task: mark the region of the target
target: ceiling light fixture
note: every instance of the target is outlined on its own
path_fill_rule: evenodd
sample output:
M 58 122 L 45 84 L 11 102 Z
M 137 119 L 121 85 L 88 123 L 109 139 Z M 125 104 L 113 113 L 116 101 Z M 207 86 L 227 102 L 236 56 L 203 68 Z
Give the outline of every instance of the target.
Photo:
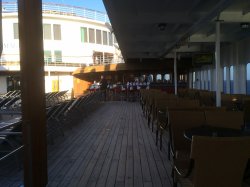
M 246 23 L 241 23 L 240 25 L 242 29 L 248 29 L 250 27 L 249 23 L 245 22 Z
M 164 31 L 166 28 L 166 23 L 160 23 L 159 22 L 158 27 L 160 31 Z

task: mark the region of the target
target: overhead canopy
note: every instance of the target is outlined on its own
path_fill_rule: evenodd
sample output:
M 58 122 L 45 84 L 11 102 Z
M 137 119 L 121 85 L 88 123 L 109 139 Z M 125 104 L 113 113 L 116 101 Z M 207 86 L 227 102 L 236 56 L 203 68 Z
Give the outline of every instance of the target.
M 87 66 L 83 68 L 80 68 L 73 72 L 73 76 L 80 79 L 90 81 L 96 80 L 97 77 L 101 77 L 99 76 L 104 74 L 109 75 L 114 74 L 121 75 L 129 73 L 135 73 L 135 74 L 139 72 L 140 74 L 145 73 L 145 74 L 154 73 L 168 73 L 167 70 L 173 68 L 173 62 L 170 62 L 170 59 L 167 63 L 167 61 L 159 63 L 154 63 L 134 64 L 128 64 L 124 63 L 116 64 L 101 65 L 93 66 Z M 186 65 L 185 67 L 182 66 L 183 69 L 187 69 Z M 191 63 L 187 64 L 190 65 Z
M 215 19 L 223 20 L 221 28 L 221 40 L 222 44 L 239 40 L 250 35 L 250 12 L 250 1 L 246 0 L 195 0 L 191 1 L 183 0 L 158 0 L 154 1 L 150 0 L 103 0 L 105 6 L 108 14 L 115 34 L 124 58 L 126 62 L 141 62 L 145 59 L 156 59 L 169 57 L 173 57 L 173 48 L 185 56 L 189 56 L 196 52 L 214 52 L 215 32 Z

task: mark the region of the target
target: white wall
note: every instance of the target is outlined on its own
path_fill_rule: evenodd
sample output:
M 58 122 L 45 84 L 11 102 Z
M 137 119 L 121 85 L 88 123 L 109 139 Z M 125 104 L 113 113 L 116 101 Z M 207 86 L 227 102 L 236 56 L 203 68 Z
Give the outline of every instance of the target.
M 73 76 L 69 75 L 61 75 L 59 76 L 45 76 L 45 91 L 46 93 L 51 92 L 52 92 L 52 86 L 53 88 L 52 82 L 55 81 L 59 81 L 59 91 L 69 90 L 68 91 L 68 93 L 70 93 L 73 87 Z
M 106 31 L 109 32 L 109 29 L 106 27 L 104 22 L 91 21 L 81 18 L 59 15 L 44 15 L 43 19 L 43 23 L 52 24 L 61 24 L 61 40 L 44 40 L 44 50 L 51 50 L 49 51 L 61 50 L 62 51 L 63 61 L 68 62 L 81 63 L 90 64 L 94 62 L 92 56 L 94 51 L 117 54 L 120 55 L 117 50 L 114 46 L 104 45 L 99 44 L 83 43 L 81 41 L 81 37 L 80 28 L 83 27 L 98 29 L 102 31 Z M 19 40 L 14 39 L 14 34 L 13 23 L 18 23 L 17 14 L 3 14 L 3 50 L 4 58 L 8 59 L 8 61 L 19 61 Z M 51 34 L 53 35 L 53 31 Z
M 5 76 L 0 76 L 0 94 L 8 93 L 7 92 L 7 77 Z

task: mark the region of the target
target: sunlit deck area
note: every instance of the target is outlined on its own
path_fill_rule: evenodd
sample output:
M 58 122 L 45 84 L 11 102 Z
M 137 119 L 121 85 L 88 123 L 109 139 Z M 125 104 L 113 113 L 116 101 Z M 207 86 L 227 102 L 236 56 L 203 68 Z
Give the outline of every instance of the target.
M 64 137 L 57 138 L 53 145 L 48 145 L 48 186 L 66 186 L 89 186 L 154 186 L 158 187 L 162 186 L 166 187 L 171 186 L 171 167 L 167 157 L 166 149 L 160 150 L 155 144 L 155 136 L 148 127 L 146 119 L 143 115 L 142 111 L 138 102 L 114 101 L 102 103 L 95 111 L 86 117 L 78 124 L 72 124 L 72 128 L 66 131 Z M 15 169 L 17 164 L 13 161 L 12 168 L 1 167 L 0 176 L 0 186 L 20 186 L 22 183 L 22 170 Z

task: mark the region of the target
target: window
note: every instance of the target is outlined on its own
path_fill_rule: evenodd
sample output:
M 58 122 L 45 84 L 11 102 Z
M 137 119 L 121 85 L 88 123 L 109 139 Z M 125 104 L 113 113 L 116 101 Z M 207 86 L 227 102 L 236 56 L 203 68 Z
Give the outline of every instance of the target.
M 233 76 L 234 72 L 234 68 L 232 65 L 230 68 L 230 94 L 233 94 L 234 92 L 234 88 L 233 90 L 234 84 L 234 74 Z
M 157 82 L 162 80 L 162 75 L 161 74 L 157 74 L 156 79 Z
M 98 44 L 102 44 L 101 31 L 102 30 L 96 30 L 96 43 Z
M 103 60 L 103 56 L 102 52 L 94 52 L 93 56 L 94 60 L 94 64 L 102 64 Z
M 54 52 L 54 56 L 55 62 L 62 62 L 62 51 L 57 50 L 55 51 Z
M 109 32 L 109 45 L 112 46 L 113 46 L 113 37 L 112 33 Z
M 87 32 L 87 28 L 85 27 L 81 27 L 81 42 L 87 43 L 88 41 L 87 42 L 88 37 Z
M 51 36 L 51 25 L 49 24 L 43 24 L 43 36 L 45 40 L 51 40 L 52 39 Z
M 113 61 L 113 54 L 111 53 L 104 53 L 104 63 L 112 63 Z
M 247 66 L 247 84 L 246 82 L 247 88 L 247 95 L 250 95 L 250 63 L 248 63 Z
M 61 25 L 58 24 L 54 24 L 53 27 L 54 40 L 61 40 Z
M 95 30 L 91 28 L 89 28 L 89 43 L 95 43 Z
M 164 80 L 169 83 L 170 83 L 170 74 L 165 74 L 164 76 Z
M 14 35 L 14 39 L 19 39 L 19 32 L 18 27 L 18 23 L 14 23 L 13 25 Z
M 46 51 L 48 50 L 44 51 L 44 59 L 45 63 L 51 63 L 52 62 L 52 58 L 51 51 Z
M 107 31 L 103 31 L 103 45 L 108 45 L 108 42 Z
M 150 74 L 147 78 L 147 82 L 153 82 L 154 81 L 154 77 L 153 74 Z

